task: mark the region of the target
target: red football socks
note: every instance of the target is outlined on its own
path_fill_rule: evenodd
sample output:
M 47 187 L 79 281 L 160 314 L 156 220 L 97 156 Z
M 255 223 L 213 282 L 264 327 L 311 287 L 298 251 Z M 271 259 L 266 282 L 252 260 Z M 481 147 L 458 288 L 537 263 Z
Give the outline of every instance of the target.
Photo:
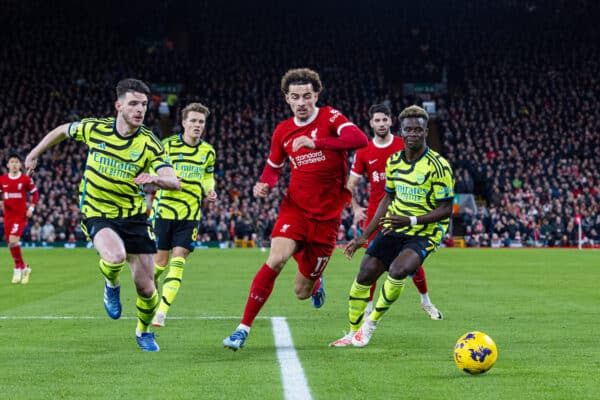
M 15 264 L 15 269 L 25 269 L 26 267 L 25 263 L 24 263 L 20 246 L 13 246 L 15 247 L 10 247 L 10 251 L 14 260 Z
M 321 279 L 317 279 L 313 288 L 311 295 L 312 295 L 316 294 L 321 285 Z
M 248 326 L 251 326 L 254 320 L 269 297 L 273 289 L 275 281 L 279 273 L 271 268 L 265 263 L 257 273 L 253 280 L 241 323 Z
M 419 267 L 416 272 L 412 279 L 414 283 L 420 294 L 426 294 L 428 291 L 427 283 L 425 274 L 424 270 L 422 266 L 419 266 Z
M 374 282 L 371 286 L 370 288 L 369 301 L 373 301 L 375 292 L 376 291 L 377 283 L 378 282 Z

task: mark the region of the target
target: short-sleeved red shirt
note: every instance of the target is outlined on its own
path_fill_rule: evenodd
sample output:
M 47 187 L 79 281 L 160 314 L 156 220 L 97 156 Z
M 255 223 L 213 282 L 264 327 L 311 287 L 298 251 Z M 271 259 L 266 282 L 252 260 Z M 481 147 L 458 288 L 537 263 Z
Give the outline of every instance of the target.
M 351 169 L 351 174 L 358 177 L 366 175 L 370 186 L 370 190 L 367 214 L 367 220 L 365 226 L 370 222 L 376 211 L 379 203 L 385 194 L 386 175 L 385 171 L 387 159 L 393 154 L 404 149 L 404 143 L 401 137 L 392 134 L 392 139 L 389 143 L 382 145 L 376 145 L 371 139 L 367 147 L 357 150 L 354 162 Z
M 16 177 L 12 177 L 8 174 L 0 175 L 0 184 L 1 200 L 3 201 L 5 218 L 8 219 L 12 218 L 17 219 L 25 217 L 27 212 L 27 194 L 29 193 L 33 194 L 37 192 L 37 188 L 30 177 L 23 173 L 21 173 Z

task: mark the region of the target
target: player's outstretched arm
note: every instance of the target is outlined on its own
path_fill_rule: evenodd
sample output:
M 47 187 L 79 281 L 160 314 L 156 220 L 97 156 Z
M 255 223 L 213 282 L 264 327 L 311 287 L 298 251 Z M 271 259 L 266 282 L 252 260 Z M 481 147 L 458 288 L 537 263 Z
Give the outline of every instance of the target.
M 177 178 L 172 167 L 165 167 L 167 166 L 161 168 L 156 171 L 157 175 L 152 175 L 148 173 L 142 173 L 133 179 L 135 184 L 141 185 L 148 184 L 152 184 L 162 189 L 171 190 L 181 190 L 181 183 Z
M 415 218 L 413 225 L 423 225 L 440 221 L 449 218 L 452 214 L 453 199 L 450 199 L 439 203 L 435 209 L 425 214 L 415 217 L 410 217 L 395 215 L 391 215 L 383 217 L 380 220 L 381 225 L 386 224 L 388 227 L 382 227 L 382 233 L 386 234 L 398 228 L 399 228 L 411 225 L 411 218 Z
M 301 136 L 294 139 L 292 143 L 292 151 L 295 152 L 302 148 L 330 150 L 352 150 L 367 146 L 368 140 L 365 134 L 359 128 L 352 124 L 350 124 L 342 129 L 339 137 L 327 137 L 314 140 L 305 136 Z
M 344 253 L 347 259 L 350 260 L 353 256 L 356 250 L 362 247 L 368 240 L 365 238 L 361 237 L 355 238 L 350 241 L 345 247 L 344 245 Z
M 364 147 L 368 145 L 368 138 L 364 132 L 353 124 L 351 123 L 341 128 L 341 129 L 338 137 L 328 137 L 316 139 L 314 142 L 314 148 L 328 150 L 353 150 Z
M 283 164 L 277 165 L 273 164 L 269 158 L 264 168 L 259 181 L 255 184 L 253 188 L 253 192 L 254 196 L 258 198 L 262 198 L 266 197 L 270 189 L 276 185 L 282 170 Z
M 66 123 L 57 127 L 51 131 L 30 151 L 25 160 L 25 165 L 26 173 L 29 175 L 36 169 L 38 157 L 49 149 L 68 138 L 68 128 L 71 123 Z
M 363 177 L 356 176 L 351 173 L 348 179 L 347 186 L 352 195 L 352 199 L 351 203 L 353 216 L 353 221 L 355 224 L 367 219 L 366 218 L 366 209 L 359 204 L 357 200 L 358 197 L 357 192 L 358 187 Z
M 395 193 L 389 191 L 386 197 L 385 195 L 380 202 L 373 218 L 362 234 L 362 235 L 354 239 L 344 247 L 344 252 L 347 258 L 347 259 L 351 259 L 355 251 L 366 243 L 368 242 L 368 238 L 378 229 L 379 223 L 380 218 L 384 216 L 387 211 L 389 205 L 392 201 L 394 199 Z

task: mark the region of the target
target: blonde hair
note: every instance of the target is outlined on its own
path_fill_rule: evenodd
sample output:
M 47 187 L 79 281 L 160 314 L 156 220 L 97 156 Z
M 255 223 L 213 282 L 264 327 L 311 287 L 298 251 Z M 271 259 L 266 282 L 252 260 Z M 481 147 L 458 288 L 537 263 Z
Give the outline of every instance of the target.
M 190 112 L 198 112 L 204 114 L 206 119 L 210 114 L 209 108 L 198 102 L 195 103 L 191 103 L 184 107 L 182 111 L 182 120 L 186 120 L 189 113 Z
M 416 105 L 412 105 L 402 110 L 398 117 L 400 121 L 407 118 L 422 118 L 426 120 L 424 121 L 428 121 L 429 117 L 429 116 L 426 110 Z

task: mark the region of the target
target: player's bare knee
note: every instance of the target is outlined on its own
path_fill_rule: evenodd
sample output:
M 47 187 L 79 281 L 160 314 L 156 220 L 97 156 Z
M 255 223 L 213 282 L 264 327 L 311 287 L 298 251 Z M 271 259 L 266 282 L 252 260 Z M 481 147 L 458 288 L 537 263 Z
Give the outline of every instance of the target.
M 13 243 L 12 241 L 8 243 L 8 247 L 11 248 L 17 247 L 19 244 L 19 242 L 18 241 L 14 242 Z
M 136 290 L 137 294 L 142 297 L 149 298 L 154 294 L 155 289 L 153 281 L 145 281 L 143 282 L 135 282 Z
M 107 262 L 111 264 L 120 264 L 125 262 L 126 258 L 126 254 L 124 251 L 120 250 L 111 250 L 113 251 L 109 251 L 102 255 L 102 258 Z
M 392 265 L 391 267 L 390 265 L 389 275 L 391 278 L 399 280 L 399 279 L 403 279 L 407 277 L 409 273 L 409 269 L 405 268 L 406 267 L 396 266 Z
M 278 272 L 282 270 L 287 260 L 285 257 L 278 255 L 269 255 L 269 256 L 266 263 L 269 267 Z
M 365 268 L 361 267 L 357 275 L 356 282 L 362 285 L 370 285 L 378 279 L 381 274 L 376 268 Z

